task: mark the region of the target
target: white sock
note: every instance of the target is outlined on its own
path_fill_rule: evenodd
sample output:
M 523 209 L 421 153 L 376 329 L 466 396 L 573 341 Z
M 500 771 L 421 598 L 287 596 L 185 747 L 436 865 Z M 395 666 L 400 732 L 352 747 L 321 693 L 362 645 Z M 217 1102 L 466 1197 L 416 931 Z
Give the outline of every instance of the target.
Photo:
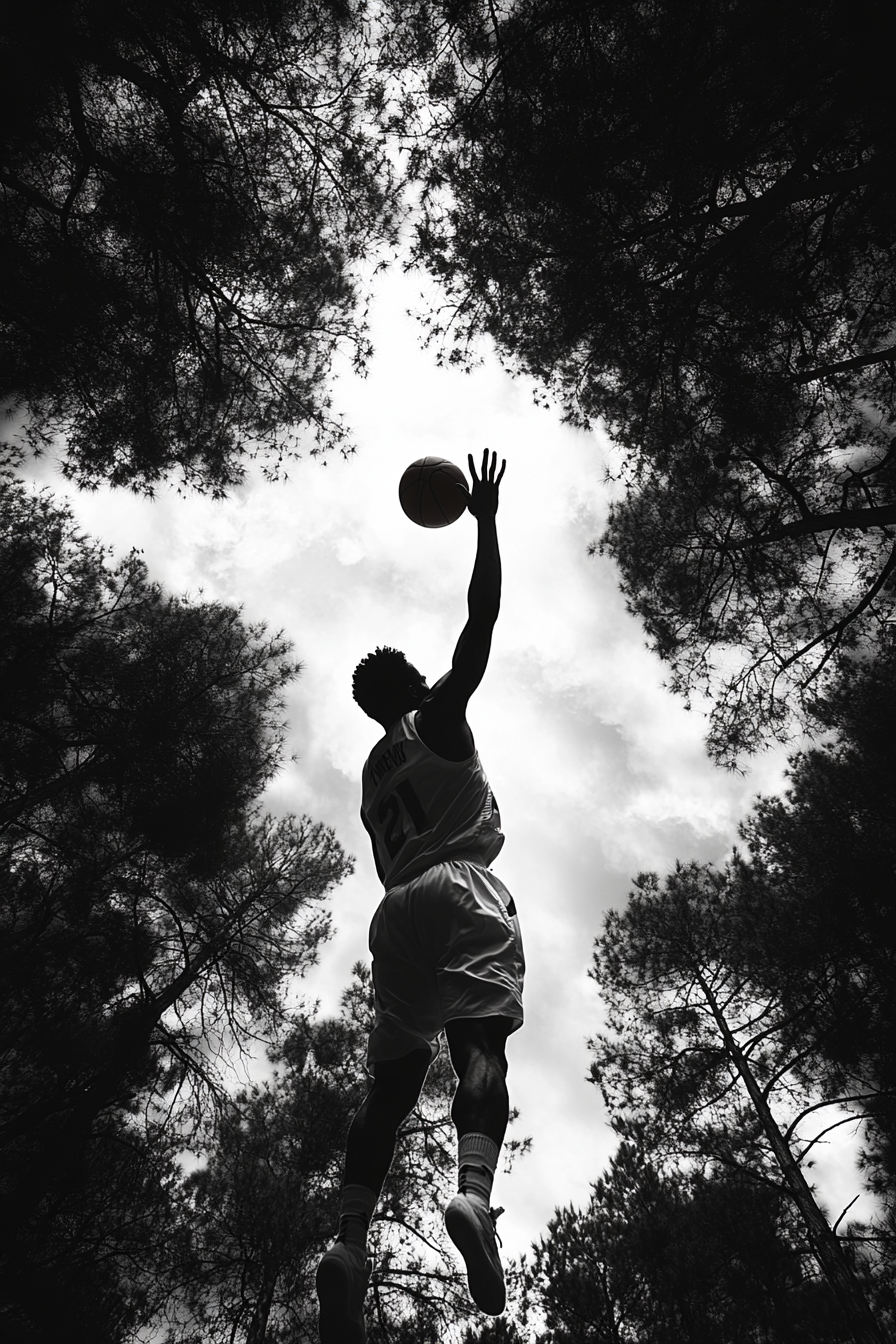
M 366 1241 L 368 1228 L 378 1197 L 374 1191 L 360 1184 L 348 1184 L 343 1187 L 339 1226 L 337 1238 L 352 1249 L 360 1253 L 362 1259 L 366 1258 L 367 1250 Z
M 458 1137 L 458 1187 L 460 1192 L 476 1203 L 488 1210 L 500 1146 L 483 1133 L 469 1133 Z

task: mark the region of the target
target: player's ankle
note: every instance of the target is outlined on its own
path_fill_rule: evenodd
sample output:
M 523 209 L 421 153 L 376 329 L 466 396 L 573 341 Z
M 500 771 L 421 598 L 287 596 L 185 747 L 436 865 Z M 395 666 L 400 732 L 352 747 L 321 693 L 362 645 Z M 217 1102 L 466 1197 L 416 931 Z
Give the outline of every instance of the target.
M 339 1226 L 336 1240 L 344 1244 L 364 1261 L 367 1251 L 367 1233 L 369 1224 L 376 1202 L 376 1193 L 365 1186 L 354 1184 L 346 1184 L 343 1189 Z
M 460 1136 L 458 1144 L 458 1190 L 472 1202 L 488 1211 L 499 1149 L 497 1144 L 486 1135 L 479 1133 L 470 1133 Z
M 487 1212 L 489 1208 L 489 1200 L 468 1186 L 461 1192 L 470 1204 L 484 1212 Z

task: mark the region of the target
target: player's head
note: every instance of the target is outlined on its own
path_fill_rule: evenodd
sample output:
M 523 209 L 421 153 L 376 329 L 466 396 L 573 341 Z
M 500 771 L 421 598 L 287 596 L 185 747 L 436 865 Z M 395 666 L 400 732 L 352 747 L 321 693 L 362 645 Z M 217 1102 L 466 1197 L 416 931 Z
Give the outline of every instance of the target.
M 363 659 L 354 670 L 352 685 L 354 698 L 364 712 L 388 728 L 399 718 L 420 705 L 428 692 L 426 680 L 401 651 L 388 647 L 377 647 L 375 651 Z

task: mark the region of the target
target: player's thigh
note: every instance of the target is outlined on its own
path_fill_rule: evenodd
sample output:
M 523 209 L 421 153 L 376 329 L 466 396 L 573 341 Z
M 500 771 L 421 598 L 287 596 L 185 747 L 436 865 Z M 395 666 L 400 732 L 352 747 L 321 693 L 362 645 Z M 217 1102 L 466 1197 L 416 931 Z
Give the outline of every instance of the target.
M 402 1118 L 410 1113 L 419 1098 L 431 1060 L 430 1050 L 421 1049 L 412 1051 L 396 1059 L 379 1060 L 373 1064 L 374 1089 L 382 1100 L 394 1110 L 403 1112 Z
M 522 990 L 524 963 L 517 921 L 509 912 L 510 895 L 495 876 L 473 864 L 455 860 L 439 866 L 445 870 L 446 901 L 451 914 L 436 970 L 443 1021 L 512 1017 L 520 1025 L 523 1019 Z
M 506 1041 L 516 1024 L 513 1018 L 495 1015 L 481 1017 L 452 1019 L 444 1025 L 453 1068 L 462 1079 L 476 1055 L 483 1055 L 497 1061 L 505 1074 L 507 1070 Z

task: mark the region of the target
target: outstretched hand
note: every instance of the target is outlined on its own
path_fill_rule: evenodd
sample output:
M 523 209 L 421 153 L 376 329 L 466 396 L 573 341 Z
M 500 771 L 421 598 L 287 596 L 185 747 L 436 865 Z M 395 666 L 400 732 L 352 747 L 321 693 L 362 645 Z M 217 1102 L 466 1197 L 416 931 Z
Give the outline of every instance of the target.
M 472 455 L 468 454 L 468 465 L 473 484 L 467 499 L 469 512 L 478 520 L 482 520 L 495 517 L 498 507 L 499 486 L 506 468 L 506 460 L 502 460 L 500 471 L 496 478 L 497 462 L 497 454 L 493 451 L 490 466 L 488 460 L 488 449 L 484 449 L 483 454 L 481 474 L 477 477 Z

